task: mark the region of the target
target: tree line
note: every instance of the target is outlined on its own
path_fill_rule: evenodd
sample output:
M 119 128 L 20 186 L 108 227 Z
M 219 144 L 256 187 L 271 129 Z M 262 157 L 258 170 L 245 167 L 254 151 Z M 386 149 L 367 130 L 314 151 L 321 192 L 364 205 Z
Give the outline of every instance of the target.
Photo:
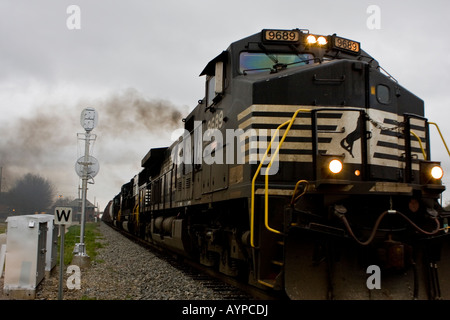
M 15 214 L 20 215 L 47 212 L 50 207 L 54 204 L 55 194 L 55 189 L 50 181 L 36 174 L 28 173 L 16 181 L 13 187 L 9 189 L 9 191 L 1 193 L 0 203 L 2 204 L 2 209 L 3 213 Z

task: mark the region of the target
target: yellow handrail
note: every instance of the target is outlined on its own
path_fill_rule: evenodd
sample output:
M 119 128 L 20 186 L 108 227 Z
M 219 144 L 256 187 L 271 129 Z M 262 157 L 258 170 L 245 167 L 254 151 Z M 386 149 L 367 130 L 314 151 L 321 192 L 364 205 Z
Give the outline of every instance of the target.
M 290 120 L 289 120 L 280 125 L 276 130 L 276 134 L 274 134 L 262 159 L 258 167 L 252 180 L 251 207 L 251 211 L 250 232 L 250 243 L 252 247 L 256 247 L 254 245 L 254 209 L 255 182 L 257 177 L 266 158 L 270 148 L 277 135 L 277 134 L 281 128 L 290 123 Z
M 300 199 L 307 191 L 307 190 L 309 183 L 307 180 L 299 180 L 296 184 L 292 197 L 291 201 L 291 205 L 292 205 Z M 296 195 L 297 190 L 300 183 L 305 183 L 306 185 L 302 193 L 296 197 L 295 195 Z
M 136 204 L 133 210 L 133 215 L 135 216 L 135 220 L 138 225 L 139 223 L 139 204 Z
M 427 159 L 426 153 L 423 147 L 421 139 L 416 133 L 411 130 L 410 129 L 410 133 L 414 136 L 415 136 L 419 143 L 422 153 L 424 157 L 424 160 L 428 160 Z
M 443 141 L 445 147 L 450 157 L 450 153 L 449 148 L 448 148 L 444 138 L 440 130 L 438 125 L 434 122 L 427 122 L 430 124 L 434 125 L 437 129 L 442 141 Z
M 281 147 L 299 112 L 310 112 L 312 109 L 298 109 L 294 114 L 291 119 L 285 122 L 278 126 L 259 165 L 252 180 L 251 209 L 250 234 L 250 243 L 253 248 L 254 246 L 254 213 L 255 183 L 256 179 L 267 156 L 272 144 L 281 128 L 288 125 L 284 134 L 278 145 L 276 150 L 271 156 L 271 160 L 268 165 L 266 169 L 265 184 L 265 227 L 270 231 L 275 233 L 280 234 L 281 232 L 272 228 L 268 224 L 268 173 L 273 163 L 273 162 Z

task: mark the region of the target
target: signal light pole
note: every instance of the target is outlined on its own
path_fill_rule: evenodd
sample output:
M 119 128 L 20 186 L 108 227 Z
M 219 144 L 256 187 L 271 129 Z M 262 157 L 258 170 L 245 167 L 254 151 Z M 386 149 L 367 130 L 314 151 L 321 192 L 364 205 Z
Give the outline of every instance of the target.
M 77 160 L 75 167 L 77 173 L 82 179 L 82 192 L 81 215 L 81 221 L 80 242 L 75 245 L 72 263 L 81 267 L 87 267 L 90 263 L 90 257 L 87 255 L 84 241 L 86 217 L 87 187 L 89 178 L 93 178 L 98 172 L 99 167 L 98 162 L 95 158 L 89 155 L 89 150 L 90 140 L 95 140 L 95 134 L 91 139 L 91 133 L 98 121 L 98 116 L 96 110 L 93 108 L 87 108 L 82 111 L 81 115 L 80 122 L 85 131 L 84 135 L 85 147 L 84 155 Z

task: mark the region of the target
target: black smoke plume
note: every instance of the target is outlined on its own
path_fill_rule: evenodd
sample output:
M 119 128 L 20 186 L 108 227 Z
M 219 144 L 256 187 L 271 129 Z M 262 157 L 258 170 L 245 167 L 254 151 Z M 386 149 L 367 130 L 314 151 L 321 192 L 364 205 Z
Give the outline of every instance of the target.
M 120 93 L 114 94 L 107 98 L 99 102 L 98 107 L 94 106 L 98 111 L 101 122 L 101 131 L 114 136 L 141 131 L 152 133 L 157 133 L 163 130 L 172 130 L 182 126 L 181 120 L 183 115 L 180 110 L 168 101 L 162 100 L 150 100 L 145 98 L 141 93 L 134 89 L 130 88 Z
M 71 168 L 70 175 L 74 172 L 73 168 L 77 155 L 77 133 L 85 132 L 80 124 L 81 111 L 87 107 L 93 107 L 98 111 L 99 121 L 93 132 L 101 138 L 102 147 L 101 154 L 94 156 L 108 158 L 111 162 L 118 161 L 110 164 L 124 165 L 123 161 L 130 161 L 130 158 L 136 158 L 136 163 L 140 163 L 140 157 L 151 147 L 149 138 L 149 145 L 139 146 L 135 156 L 131 155 L 122 158 L 116 156 L 123 146 L 127 147 L 143 136 L 150 137 L 167 133 L 182 126 L 182 111 L 187 107 L 177 107 L 167 100 L 148 99 L 140 92 L 132 88 L 95 99 L 88 99 L 81 97 L 78 102 L 59 105 L 39 105 L 29 114 L 0 124 L 0 165 L 3 169 L 3 175 L 7 180 L 3 186 L 3 190 L 28 173 L 38 174 L 52 181 L 61 179 L 61 177 L 68 174 L 63 167 Z

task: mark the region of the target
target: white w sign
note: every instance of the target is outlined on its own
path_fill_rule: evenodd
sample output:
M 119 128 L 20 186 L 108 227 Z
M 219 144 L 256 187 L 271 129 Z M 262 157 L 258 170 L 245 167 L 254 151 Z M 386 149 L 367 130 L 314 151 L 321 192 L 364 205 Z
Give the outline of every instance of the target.
M 55 208 L 55 212 L 54 223 L 57 224 L 71 224 L 72 222 L 72 208 L 70 207 L 57 207 Z

